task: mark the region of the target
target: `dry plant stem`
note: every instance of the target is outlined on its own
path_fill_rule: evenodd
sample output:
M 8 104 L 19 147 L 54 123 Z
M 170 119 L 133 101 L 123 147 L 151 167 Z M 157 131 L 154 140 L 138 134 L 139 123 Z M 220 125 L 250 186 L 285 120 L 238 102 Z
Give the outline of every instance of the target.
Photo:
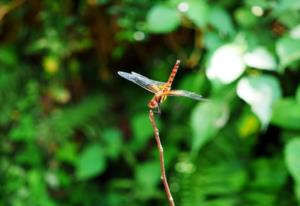
M 154 132 L 157 145 L 158 148 L 160 161 L 161 177 L 163 183 L 167 196 L 170 206 L 175 206 L 175 204 L 171 193 L 169 187 L 167 180 L 167 179 L 165 171 L 164 161 L 163 148 L 160 139 L 159 135 L 159 131 L 157 127 L 155 122 L 154 115 L 153 111 L 150 108 L 149 113 L 149 117 L 152 125 L 154 129 Z

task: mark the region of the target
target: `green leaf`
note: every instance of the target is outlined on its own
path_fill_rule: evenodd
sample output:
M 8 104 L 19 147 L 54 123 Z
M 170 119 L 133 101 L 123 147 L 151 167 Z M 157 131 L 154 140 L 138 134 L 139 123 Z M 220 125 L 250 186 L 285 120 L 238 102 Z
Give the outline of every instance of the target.
M 54 200 L 50 197 L 48 192 L 46 184 L 45 185 L 44 175 L 43 171 L 36 168 L 28 171 L 27 172 L 27 186 L 29 189 L 30 190 L 29 193 L 30 194 L 29 198 L 38 205 L 53 206 L 55 206 Z
M 300 203 L 300 185 L 298 182 L 294 188 L 295 192 L 295 196 L 296 195 L 299 205 Z
M 282 11 L 285 10 L 299 10 L 300 8 L 300 1 L 294 0 L 280 0 L 278 5 L 278 9 Z
M 232 82 L 238 78 L 245 70 L 246 68 L 242 58 L 243 53 L 243 49 L 241 46 L 234 44 L 225 44 L 217 49 L 213 54 L 209 62 L 209 65 L 207 69 L 206 68 L 206 73 L 209 79 L 214 80 L 218 80 L 224 84 L 228 84 Z
M 290 32 L 290 36 L 295 39 L 300 39 L 300 24 L 298 24 L 298 25 L 291 29 Z
M 281 97 L 281 89 L 278 81 L 275 77 L 268 75 L 263 75 L 259 76 L 246 77 L 240 80 L 237 87 L 237 92 L 238 96 L 250 105 L 253 112 L 257 115 L 261 122 L 264 129 L 267 126 L 270 120 L 272 112 L 271 108 L 274 102 Z
M 20 164 L 32 165 L 32 166 L 40 164 L 42 164 L 43 160 L 43 158 L 40 154 L 40 148 L 38 147 L 34 144 L 28 144 L 23 146 L 25 146 L 25 147 L 21 149 L 19 149 L 17 154 L 16 154 L 14 158 L 16 163 L 17 162 Z
M 300 39 L 295 39 L 288 36 L 285 36 L 278 40 L 276 44 L 276 51 L 279 57 L 281 66 L 284 68 L 294 62 L 300 59 Z
M 157 196 L 157 185 L 160 181 L 160 175 L 159 162 L 153 161 L 142 164 L 138 164 L 140 165 L 135 169 L 135 178 L 137 183 L 136 190 L 136 195 L 141 199 L 149 199 L 154 197 Z
M 79 156 L 79 157 L 77 165 L 77 169 L 76 174 L 78 178 L 82 180 L 90 178 L 100 174 L 104 171 L 106 167 L 106 163 L 102 148 L 98 145 L 88 145 L 84 150 Z
M 135 177 L 139 185 L 142 186 L 143 189 L 149 190 L 154 189 L 157 184 L 159 183 L 160 177 L 160 171 L 159 162 L 157 161 L 153 161 L 149 162 L 141 164 L 137 167 Z
M 273 190 L 277 188 L 279 189 L 280 188 L 284 185 L 288 175 L 285 166 L 283 159 L 281 157 L 279 158 L 275 157 L 273 158 L 260 158 L 256 159 L 252 162 L 250 167 L 253 172 L 254 173 L 250 183 L 253 188 L 263 188 L 267 190 Z
M 300 157 L 300 136 L 289 141 L 285 147 L 284 153 L 285 151 L 285 160 L 288 170 L 294 179 L 297 183 L 298 184 L 300 184 L 300 163 L 299 165 Z
M 208 101 L 208 102 L 199 103 L 197 107 L 194 110 L 191 117 L 191 126 L 193 130 L 192 150 L 197 151 L 202 148 L 201 147 L 213 137 L 215 136 L 220 129 L 224 126 L 228 119 L 229 115 L 229 111 L 228 106 L 221 102 L 212 101 Z
M 0 63 L 3 63 L 7 65 L 12 66 L 18 63 L 17 57 L 16 55 L 16 51 L 12 48 L 14 47 L 1 47 L 0 50 Z
M 242 27 L 246 27 L 248 28 L 252 27 L 256 25 L 258 21 L 258 18 L 251 13 L 250 9 L 246 8 L 239 8 L 234 14 L 236 20 L 238 24 L 242 26 Z
M 104 95 L 96 94 L 88 96 L 80 102 L 78 104 L 67 107 L 63 109 L 59 109 L 52 113 L 48 120 L 43 122 L 40 126 L 40 133 L 44 135 L 48 134 L 59 136 L 60 138 L 69 136 L 73 134 L 74 130 L 82 127 L 88 123 L 91 118 L 96 116 L 101 115 L 101 111 L 105 108 L 106 102 Z M 50 131 L 47 130 L 52 130 Z
M 223 195 L 227 195 L 238 192 L 244 187 L 248 180 L 246 171 L 240 166 L 235 162 L 227 161 L 223 161 L 218 162 L 218 164 L 210 165 L 206 168 L 202 168 L 200 173 L 201 175 L 198 180 L 197 185 L 202 188 L 203 191 L 201 193 L 208 195 L 217 195 L 215 196 Z M 224 178 L 224 174 L 226 174 L 226 178 Z M 223 158 L 221 156 L 220 160 Z
M 119 129 L 111 128 L 106 130 L 103 133 L 103 138 L 106 144 L 105 150 L 107 155 L 114 159 L 118 156 L 121 151 L 122 145 L 122 135 Z
M 223 44 L 223 42 L 220 36 L 220 35 L 217 34 L 217 32 L 207 32 L 205 36 L 204 34 L 204 40 L 205 48 L 209 50 L 211 52 L 215 50 Z
M 287 10 L 281 11 L 280 9 L 282 8 L 277 8 L 277 10 L 274 10 L 274 16 L 276 16 L 278 21 L 287 28 L 292 28 L 299 24 L 300 20 L 300 15 L 299 11 L 293 10 Z M 285 32 L 288 33 L 290 32 Z
M 259 69 L 275 71 L 277 66 L 275 59 L 271 53 L 266 49 L 263 47 L 260 47 L 256 48 L 252 51 L 245 54 L 244 56 L 244 60 L 247 66 Z
M 71 164 L 75 164 L 75 163 L 77 159 L 76 146 L 77 145 L 72 142 L 66 142 L 66 143 L 62 145 L 59 149 L 56 154 L 58 160 L 67 162 Z
M 300 119 L 300 103 L 296 101 L 293 99 L 289 99 L 285 98 L 287 99 L 282 99 L 276 102 L 276 103 L 273 108 L 273 113 L 271 121 L 274 124 L 286 129 L 300 129 L 300 123 L 299 125 Z
M 13 140 L 18 140 L 16 141 L 23 140 L 27 140 L 25 141 L 31 140 L 36 138 L 36 133 L 37 135 L 36 129 L 37 131 L 36 123 L 33 116 L 26 115 L 22 117 L 16 126 L 17 127 L 12 128 L 9 134 L 10 138 Z
M 252 8 L 250 7 L 257 6 L 263 8 L 263 9 L 267 9 L 270 4 L 268 1 L 269 0 L 247 0 L 244 2 L 248 7 Z
M 231 35 L 234 33 L 234 29 L 233 24 L 231 18 L 227 12 L 223 9 L 219 7 L 214 7 L 214 8 L 210 10 L 209 19 L 209 23 L 218 30 L 221 34 L 226 35 Z
M 155 33 L 167 33 L 175 30 L 180 24 L 180 18 L 178 13 L 176 9 L 172 8 L 162 5 L 154 5 L 156 6 L 152 7 L 147 16 L 147 20 L 146 20 L 148 27 L 149 31 Z
M 240 118 L 237 122 L 239 134 L 240 136 L 245 138 L 258 133 L 260 129 L 260 123 L 258 118 L 253 114 L 248 107 L 245 107 L 244 110 L 246 110 L 242 113 L 241 114 Z
M 205 1 L 193 0 L 190 0 L 186 1 L 188 5 L 188 9 L 185 14 L 197 27 L 202 28 L 206 25 L 208 16 L 208 7 Z
M 153 128 L 152 128 L 149 117 L 148 113 L 141 113 L 136 115 L 135 115 L 132 120 L 131 124 L 133 131 L 135 142 L 132 142 L 135 144 L 134 147 L 137 148 L 143 147 L 147 142 L 147 140 L 153 136 L 154 136 Z
M 300 103 L 300 85 L 299 85 L 296 92 L 296 98 L 299 103 Z

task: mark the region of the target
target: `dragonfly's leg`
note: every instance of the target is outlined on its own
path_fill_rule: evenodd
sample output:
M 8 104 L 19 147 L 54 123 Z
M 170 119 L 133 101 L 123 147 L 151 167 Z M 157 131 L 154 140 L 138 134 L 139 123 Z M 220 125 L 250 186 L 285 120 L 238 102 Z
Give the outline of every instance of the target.
M 160 110 L 157 108 L 159 107 L 156 108 L 152 111 L 156 114 L 160 114 Z
M 154 110 L 153 108 L 153 112 L 159 115 L 161 114 L 161 111 L 159 103 L 155 108 Z
M 158 104 L 157 108 L 157 112 L 160 116 L 161 113 L 160 104 Z

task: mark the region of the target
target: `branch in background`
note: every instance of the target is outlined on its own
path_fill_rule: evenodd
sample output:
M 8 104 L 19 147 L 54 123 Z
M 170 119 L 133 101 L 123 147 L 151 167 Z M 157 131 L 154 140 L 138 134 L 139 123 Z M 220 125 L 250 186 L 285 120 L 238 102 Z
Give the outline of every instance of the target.
M 156 125 L 154 115 L 152 110 L 149 110 L 149 117 L 154 130 L 155 137 L 159 153 L 160 162 L 161 174 L 161 178 L 167 195 L 169 202 L 170 206 L 175 206 L 175 204 L 171 193 L 169 187 L 166 176 L 164 163 L 163 148 L 160 139 L 159 135 L 159 131 Z
M 16 0 L 8 4 L 4 5 L 1 5 L 0 3 L 0 21 L 2 21 L 2 20 L 5 16 L 6 15 L 13 10 L 19 6 L 26 1 L 24 0 Z

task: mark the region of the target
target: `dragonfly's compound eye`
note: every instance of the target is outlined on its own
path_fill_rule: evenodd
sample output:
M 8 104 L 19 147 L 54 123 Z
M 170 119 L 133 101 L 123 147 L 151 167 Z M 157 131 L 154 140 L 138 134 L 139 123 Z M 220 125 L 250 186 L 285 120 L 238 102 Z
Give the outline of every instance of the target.
M 158 107 L 158 103 L 154 100 L 152 100 L 148 103 L 148 107 L 151 109 L 154 109 Z

